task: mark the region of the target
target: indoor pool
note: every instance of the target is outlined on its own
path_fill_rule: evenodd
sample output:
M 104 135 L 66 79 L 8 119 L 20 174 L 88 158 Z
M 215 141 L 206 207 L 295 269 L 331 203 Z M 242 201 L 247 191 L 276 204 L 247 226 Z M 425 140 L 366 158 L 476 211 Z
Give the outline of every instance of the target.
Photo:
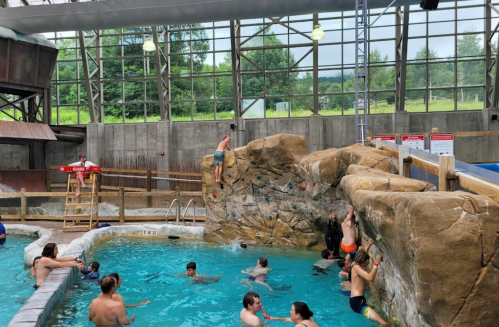
M 33 286 L 35 282 L 34 277 L 31 277 L 29 270 L 24 270 L 24 248 L 35 240 L 26 236 L 8 235 L 6 243 L 0 248 L 0 261 L 2 265 L 0 272 L 0 326 L 7 326 L 9 322 L 34 291 Z
M 353 313 L 349 306 L 349 298 L 341 293 L 337 265 L 325 273 L 317 273 L 312 268 L 313 263 L 321 258 L 319 252 L 291 248 L 268 246 L 250 246 L 246 249 L 242 249 L 237 245 L 219 245 L 196 241 L 130 238 L 123 237 L 104 241 L 93 247 L 88 256 L 88 261 L 99 261 L 101 277 L 116 271 L 121 275 L 123 282 L 117 293 L 122 295 L 127 304 L 133 304 L 148 299 L 152 300 L 148 305 L 127 309 L 128 317 L 136 315 L 135 326 L 182 326 L 186 327 L 219 326 L 239 326 L 239 313 L 242 308 L 243 295 L 252 289 L 259 294 L 268 314 L 272 316 L 289 316 L 290 305 L 295 301 L 305 301 L 314 313 L 314 319 L 321 326 L 376 326 L 361 315 Z M 56 311 L 49 326 L 94 326 L 88 319 L 88 310 L 91 300 L 99 295 L 100 289 L 98 282 L 78 279 L 69 289 L 66 298 Z M 267 281 L 273 290 L 269 291 L 265 286 L 253 283 L 246 283 L 242 280 L 248 276 L 240 272 L 250 266 L 255 266 L 260 255 L 266 257 L 272 270 Z M 201 275 L 222 276 L 218 282 L 206 285 L 196 284 L 188 284 L 190 280 L 175 275 L 186 272 L 186 264 L 191 261 L 197 262 L 197 272 Z M 270 321 L 268 326 L 290 326 L 289 323 Z

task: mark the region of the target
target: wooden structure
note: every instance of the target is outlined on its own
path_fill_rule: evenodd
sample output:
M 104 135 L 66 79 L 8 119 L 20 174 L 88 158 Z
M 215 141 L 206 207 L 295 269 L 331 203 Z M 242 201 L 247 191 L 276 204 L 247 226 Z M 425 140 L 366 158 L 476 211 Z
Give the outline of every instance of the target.
M 494 201 L 499 203 L 499 185 L 468 173 L 456 170 L 455 165 L 455 157 L 452 155 L 440 155 L 438 164 L 429 160 L 409 153 L 409 149 L 404 145 L 390 145 L 387 143 L 383 144 L 382 139 L 376 139 L 375 144 L 369 139 L 367 144 L 388 152 L 394 157 L 399 158 L 399 174 L 405 177 L 411 177 L 410 170 L 411 165 L 437 176 L 439 179 L 438 185 L 441 192 L 449 191 L 451 192 L 455 190 L 455 186 L 458 185 L 476 194 L 488 196 Z
M 100 167 L 59 167 L 59 171 L 67 172 L 67 191 L 64 215 L 63 231 L 67 232 L 80 231 L 89 231 L 93 228 L 97 227 L 98 223 L 98 190 L 96 181 L 97 179 L 95 174 L 100 172 Z M 77 181 L 75 178 L 71 178 L 72 173 L 77 171 L 90 171 L 90 178 L 85 181 L 89 184 L 86 184 L 87 189 L 91 184 L 90 192 L 82 192 L 79 196 L 75 196 L 75 189 L 77 186 Z

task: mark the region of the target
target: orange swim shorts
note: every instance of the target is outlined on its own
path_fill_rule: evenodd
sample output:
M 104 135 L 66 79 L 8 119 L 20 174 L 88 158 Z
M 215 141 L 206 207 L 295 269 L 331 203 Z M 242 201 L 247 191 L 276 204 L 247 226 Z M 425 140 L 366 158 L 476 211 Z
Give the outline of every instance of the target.
M 357 250 L 357 246 L 356 244 L 350 245 L 346 245 L 342 243 L 341 244 L 341 248 L 348 254 L 349 254 L 356 251 Z

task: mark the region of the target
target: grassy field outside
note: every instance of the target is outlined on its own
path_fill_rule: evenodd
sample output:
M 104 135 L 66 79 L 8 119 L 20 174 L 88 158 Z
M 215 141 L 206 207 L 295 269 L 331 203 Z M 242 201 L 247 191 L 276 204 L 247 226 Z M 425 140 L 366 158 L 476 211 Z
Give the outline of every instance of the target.
M 78 124 L 78 114 L 75 106 L 68 110 L 63 110 L 66 108 L 60 108 L 59 113 L 60 125 L 73 125 Z M 454 111 L 454 102 L 451 100 L 438 100 L 429 105 L 429 112 L 437 112 Z M 426 112 L 426 106 L 423 99 L 419 100 L 407 100 L 405 104 L 405 110 L 409 112 Z M 395 105 L 384 102 L 378 102 L 377 109 L 371 104 L 370 111 L 371 114 L 386 114 L 393 113 L 395 109 Z M 483 109 L 484 105 L 483 101 L 479 102 L 474 102 L 462 103 L 458 102 L 457 107 L 457 111 L 466 110 L 479 110 Z M 309 109 L 296 108 L 290 112 L 290 117 L 306 117 L 313 114 Z M 267 108 L 266 113 L 266 118 L 288 118 L 288 112 L 278 112 Z M 324 116 L 338 116 L 343 114 L 340 107 L 333 110 L 322 110 L 318 112 Z M 205 120 L 212 121 L 215 115 L 211 114 L 195 113 L 193 117 L 194 121 Z M 80 124 L 85 124 L 90 122 L 89 110 L 82 109 L 80 112 Z M 104 120 L 105 123 L 123 123 L 122 116 L 117 117 L 115 116 L 105 115 Z M 221 112 L 216 115 L 217 120 L 228 120 L 233 118 L 233 112 Z M 126 118 L 124 123 L 140 123 L 146 120 L 142 117 Z M 191 116 L 177 116 L 173 115 L 172 121 L 191 121 Z M 159 115 L 152 115 L 147 117 L 147 122 L 155 122 L 160 120 Z M 355 115 L 355 108 L 349 108 L 344 110 L 343 115 Z M 4 112 L 0 112 L 0 120 L 12 121 L 13 119 L 8 116 Z M 57 121 L 57 112 L 53 109 L 52 116 L 52 121 L 55 125 Z M 14 109 L 9 109 L 4 111 L 14 117 Z

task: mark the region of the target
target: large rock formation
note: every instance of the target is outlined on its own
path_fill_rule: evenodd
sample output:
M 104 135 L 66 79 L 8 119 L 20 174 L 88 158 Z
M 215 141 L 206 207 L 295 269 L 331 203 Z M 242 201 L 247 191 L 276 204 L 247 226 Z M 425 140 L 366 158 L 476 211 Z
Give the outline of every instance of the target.
M 343 217 L 348 209 L 348 200 L 339 185 L 341 179 L 347 172 L 348 167 L 361 167 L 359 169 L 374 169 L 383 181 L 398 180 L 409 180 L 390 173 L 396 169 L 389 154 L 383 151 L 358 145 L 340 149 L 330 149 L 313 153 L 308 156 L 306 139 L 295 135 L 280 134 L 251 142 L 245 147 L 226 152 L 223 170 L 224 190 L 215 181 L 213 155 L 204 156 L 202 163 L 203 195 L 207 212 L 207 239 L 215 241 L 222 240 L 226 242 L 236 239 L 272 244 L 295 245 L 310 247 L 317 246 L 323 247 L 323 237 L 329 213 L 335 213 Z M 406 191 L 425 191 L 433 186 L 429 183 L 411 180 L 411 182 L 398 184 Z
M 499 319 L 499 311 L 495 308 L 498 301 L 499 271 L 498 246 L 499 206 L 487 197 L 460 192 L 427 192 L 435 189 L 432 184 L 395 175 L 397 167 L 387 152 L 357 145 L 340 149 L 331 149 L 307 154 L 306 139 L 293 135 L 275 135 L 226 153 L 223 169 L 224 189 L 215 183 L 213 155 L 204 157 L 202 163 L 203 192 L 207 213 L 206 231 L 208 240 L 227 242 L 236 239 L 260 243 L 322 247 L 328 213 L 336 213 L 341 219 L 346 214 L 349 204 L 353 205 L 360 223 L 359 236 L 363 242 L 370 238 L 376 240 L 372 248 L 372 254 L 382 253 L 384 258 L 373 291 L 377 294 L 389 316 L 397 318 L 400 326 L 496 326 Z
M 379 185 L 371 185 L 355 174 L 345 176 L 341 183 L 359 214 L 365 239 L 382 237 L 374 248 L 374 254 L 381 252 L 384 258 L 384 262 L 377 279 L 377 285 L 380 290 L 380 297 L 387 305 L 390 315 L 396 317 L 403 322 L 400 326 L 495 326 L 499 317 L 495 304 L 499 298 L 496 291 L 499 286 L 499 264 L 497 231 L 499 220 L 499 206 L 488 197 L 475 195 L 463 192 L 432 192 L 418 193 L 393 191 L 389 188 L 381 191 Z

